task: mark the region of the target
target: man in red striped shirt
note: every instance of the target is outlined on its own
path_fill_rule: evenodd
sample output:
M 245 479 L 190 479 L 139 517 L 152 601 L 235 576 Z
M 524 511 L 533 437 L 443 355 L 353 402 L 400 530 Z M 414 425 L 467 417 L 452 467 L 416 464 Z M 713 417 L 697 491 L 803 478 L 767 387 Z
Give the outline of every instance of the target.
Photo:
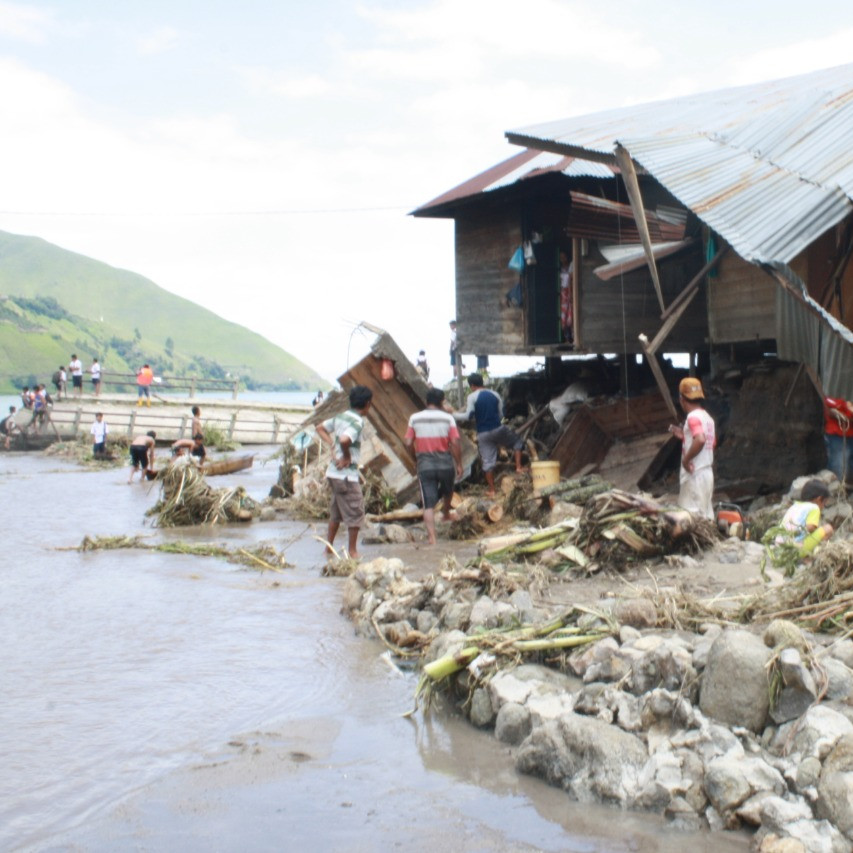
M 430 388 L 426 395 L 427 408 L 410 416 L 404 444 L 415 451 L 423 506 L 423 515 L 430 545 L 436 543 L 436 536 L 434 511 L 439 499 L 443 499 L 442 516 L 445 521 L 450 519 L 451 501 L 455 479 L 462 476 L 461 447 L 459 434 L 454 417 L 443 408 L 445 396 L 440 388 Z

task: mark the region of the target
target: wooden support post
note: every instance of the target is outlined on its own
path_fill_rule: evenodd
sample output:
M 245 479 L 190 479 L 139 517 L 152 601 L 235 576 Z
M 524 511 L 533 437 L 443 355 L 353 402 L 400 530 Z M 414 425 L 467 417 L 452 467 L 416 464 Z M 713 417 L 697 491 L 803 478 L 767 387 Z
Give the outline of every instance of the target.
M 662 293 L 660 281 L 652 248 L 651 240 L 635 165 L 628 151 L 617 143 L 615 151 L 616 158 L 620 168 L 645 254 L 660 306 L 662 312 L 666 309 Z
M 196 378 L 192 377 L 190 382 L 189 397 L 194 398 L 196 394 Z
M 181 422 L 179 430 L 179 438 L 185 438 L 185 432 L 188 419 L 188 416 L 182 415 Z
M 572 277 L 571 281 L 572 297 L 572 316 L 573 348 L 577 350 L 582 347 L 582 338 L 580 318 L 580 283 L 582 264 L 582 249 L 583 241 L 579 238 L 572 238 Z
M 461 370 L 461 354 L 457 351 L 455 355 L 455 359 L 454 372 L 456 373 L 457 389 L 459 400 L 459 408 L 463 410 L 465 398 L 464 395 L 463 380 Z
M 639 339 L 645 355 L 657 383 L 662 396 L 670 412 L 676 420 L 680 419 L 677 411 L 656 356 L 655 352 L 651 350 L 647 337 L 641 333 Z
M 238 398 L 238 390 L 239 380 L 235 380 L 233 384 L 232 398 L 235 400 Z
M 82 410 L 79 406 L 75 412 L 74 419 L 72 425 L 72 436 L 76 439 L 80 423 L 82 416 Z
M 133 438 L 137 413 L 137 409 L 135 408 L 131 411 L 130 415 L 128 427 L 128 437 Z
M 273 422 L 272 443 L 277 443 L 280 430 L 281 423 L 277 415 L 273 415 Z
M 234 412 L 231 417 L 229 427 L 229 432 L 228 434 L 229 440 L 233 440 L 233 438 L 236 426 L 237 416 L 237 412 Z

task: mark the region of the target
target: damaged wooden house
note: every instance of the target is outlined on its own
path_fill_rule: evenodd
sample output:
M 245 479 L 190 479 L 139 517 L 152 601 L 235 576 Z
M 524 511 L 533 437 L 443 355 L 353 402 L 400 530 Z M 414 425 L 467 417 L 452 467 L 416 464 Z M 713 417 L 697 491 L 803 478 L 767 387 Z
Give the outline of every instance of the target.
M 368 354 L 337 379 L 345 393 L 334 393 L 302 423 L 303 431 L 347 409 L 349 391 L 356 385 L 364 385 L 373 391 L 373 404 L 367 414 L 360 456 L 362 469 L 380 475 L 395 495 L 400 505 L 418 500 L 419 490 L 415 455 L 403 444 L 410 416 L 425 407 L 428 386 L 391 336 L 386 331 L 362 322 L 363 327 L 375 334 Z M 463 467 L 468 473 L 477 456 L 476 446 L 463 434 L 461 438 Z M 311 455 L 315 458 L 319 447 L 315 442 L 311 448 Z
M 612 411 L 597 410 L 592 400 L 571 416 L 553 450 L 564 476 L 604 460 L 610 448 L 647 437 L 642 452 L 649 458 L 660 448 L 647 436 L 679 415 L 672 400 L 677 376 L 659 360 L 663 353 L 689 353 L 690 369 L 714 387 L 717 399 L 708 403 L 722 423 L 717 475 L 758 490 L 821 466 L 821 395 L 853 398 L 853 268 L 853 64 L 791 78 L 640 105 L 522 128 L 505 134 L 518 153 L 416 209 L 413 216 L 454 219 L 458 337 L 462 352 L 546 356 L 546 373 L 566 381 L 566 355 L 616 354 L 626 365 L 644 360 L 656 381 L 652 396 L 623 380 L 620 401 L 609 400 Z M 777 378 L 762 380 L 758 364 Z M 788 456 L 780 460 L 778 439 Z

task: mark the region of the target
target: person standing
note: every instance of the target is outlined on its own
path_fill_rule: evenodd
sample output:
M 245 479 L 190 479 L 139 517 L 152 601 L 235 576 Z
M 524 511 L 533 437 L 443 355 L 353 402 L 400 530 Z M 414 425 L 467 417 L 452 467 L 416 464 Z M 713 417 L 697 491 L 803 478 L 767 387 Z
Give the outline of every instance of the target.
M 191 408 L 192 418 L 191 429 L 190 433 L 193 437 L 199 434 L 203 434 L 202 424 L 200 414 L 200 407 L 196 405 Z
M 503 417 L 502 399 L 495 391 L 485 388 L 482 375 L 476 372 L 470 374 L 466 380 L 473 393 L 468 395 L 466 412 L 455 414 L 460 419 L 469 420 L 473 418 L 476 426 L 478 447 L 483 471 L 487 484 L 487 496 L 491 497 L 495 496 L 494 469 L 497 463 L 499 447 L 511 448 L 514 454 L 515 468 L 518 473 L 523 472 L 522 459 L 523 440 L 512 430 L 502 423 Z
M 102 412 L 97 412 L 94 421 L 91 426 L 90 430 L 93 440 L 93 456 L 97 458 L 106 454 L 106 438 L 109 432 L 109 428 Z
M 670 432 L 683 443 L 680 473 L 679 506 L 704 518 L 713 519 L 714 515 L 712 501 L 714 487 L 713 466 L 716 437 L 714 419 L 703 409 L 704 395 L 701 381 L 692 377 L 685 377 L 679 384 L 679 402 L 686 416 L 683 426 L 670 426 Z
M 15 420 L 16 408 L 13 404 L 9 408 L 9 414 L 0 424 L 0 432 L 4 437 L 4 445 L 6 451 L 10 450 L 12 436 L 20 431 Z
M 453 377 L 461 376 L 461 363 L 458 351 L 457 324 L 455 320 L 449 321 L 450 333 L 450 346 L 449 350 L 450 358 L 450 362 L 453 369 Z
M 430 371 L 425 353 L 425 350 L 420 350 L 418 356 L 415 366 L 416 370 L 423 380 L 428 383 Z
M 53 373 L 51 381 L 55 388 L 57 396 L 57 401 L 60 401 L 62 398 L 66 376 L 64 366 L 60 365 L 58 369 Z
M 149 408 L 151 404 L 150 397 L 150 386 L 153 381 L 153 372 L 149 364 L 145 363 L 137 372 L 138 397 L 137 406 L 141 406 L 143 402 L 144 397 L 147 402 Z
M 69 368 L 72 378 L 72 385 L 74 396 L 78 397 L 82 397 L 83 377 L 83 367 L 82 363 L 78 358 L 76 354 L 72 354 L 69 364 Z
M 430 545 L 436 544 L 435 507 L 442 499 L 442 516 L 445 521 L 450 520 L 451 504 L 455 479 L 462 476 L 461 447 L 459 432 L 454 417 L 443 409 L 445 395 L 443 390 L 431 387 L 426 393 L 426 408 L 410 417 L 404 439 L 407 447 L 414 448 L 423 507 L 423 516 Z
M 342 522 L 348 529 L 348 556 L 353 559 L 358 559 L 357 544 L 358 533 L 364 518 L 364 503 L 358 468 L 362 435 L 364 426 L 364 417 L 370 409 L 373 393 L 367 386 L 356 385 L 349 392 L 349 410 L 325 421 L 316 427 L 316 432 L 320 439 L 332 449 L 332 459 L 325 474 L 332 494 L 326 549 L 327 555 L 334 555 L 333 542 Z
M 130 455 L 132 467 L 128 483 L 132 483 L 133 477 L 137 470 L 141 472 L 141 482 L 145 482 L 146 472 L 153 471 L 155 454 L 156 434 L 153 430 L 141 436 L 134 438 L 130 446 Z
M 849 487 L 853 482 L 853 403 L 839 398 L 824 397 L 824 419 L 825 423 L 824 442 L 827 453 L 827 468 L 833 472 L 839 480 L 845 482 Z
M 101 366 L 98 359 L 94 358 L 90 369 L 91 379 L 95 396 L 99 396 L 101 388 Z

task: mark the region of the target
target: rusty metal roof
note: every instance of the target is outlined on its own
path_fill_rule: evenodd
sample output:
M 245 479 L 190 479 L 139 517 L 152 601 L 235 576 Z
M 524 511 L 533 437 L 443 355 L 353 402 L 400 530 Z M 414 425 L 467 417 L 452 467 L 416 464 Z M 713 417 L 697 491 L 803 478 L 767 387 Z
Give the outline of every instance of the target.
M 569 177 L 613 178 L 616 172 L 615 168 L 601 163 L 545 151 L 527 149 L 466 181 L 413 211 L 415 216 L 447 216 L 456 203 L 518 182 L 550 173 L 560 173 Z
M 789 262 L 806 246 L 853 210 L 853 64 L 796 77 L 640 105 L 533 126 L 506 133 L 510 142 L 557 154 L 615 165 L 614 149 L 620 143 L 636 162 L 734 247 L 743 258 L 756 262 Z

